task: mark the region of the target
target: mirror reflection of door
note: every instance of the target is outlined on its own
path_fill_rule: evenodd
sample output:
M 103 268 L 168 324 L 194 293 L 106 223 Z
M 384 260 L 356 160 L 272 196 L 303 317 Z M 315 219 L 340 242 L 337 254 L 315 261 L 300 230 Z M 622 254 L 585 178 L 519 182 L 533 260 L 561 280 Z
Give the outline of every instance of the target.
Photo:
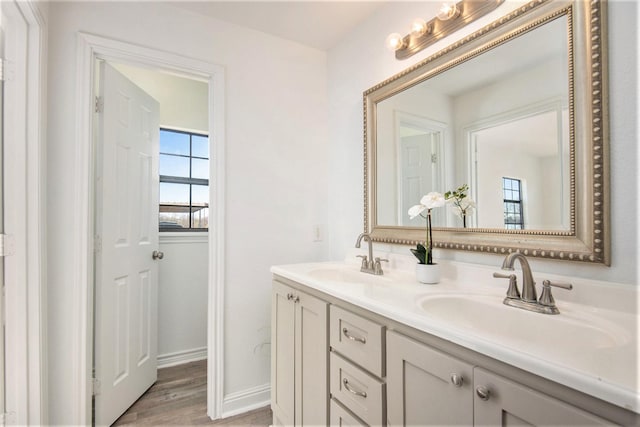
M 440 191 L 440 166 L 439 162 L 440 152 L 439 148 L 443 139 L 443 131 L 421 128 L 412 125 L 402 124 L 399 129 L 400 136 L 399 141 L 399 169 L 400 175 L 398 179 L 400 186 L 398 193 L 400 197 L 400 211 L 398 215 L 401 220 L 401 225 L 419 227 L 424 226 L 424 219 L 419 217 L 410 220 L 407 214 L 410 207 L 417 204 L 423 196 L 432 191 Z M 440 224 L 442 213 L 434 209 L 432 213 L 433 225 Z

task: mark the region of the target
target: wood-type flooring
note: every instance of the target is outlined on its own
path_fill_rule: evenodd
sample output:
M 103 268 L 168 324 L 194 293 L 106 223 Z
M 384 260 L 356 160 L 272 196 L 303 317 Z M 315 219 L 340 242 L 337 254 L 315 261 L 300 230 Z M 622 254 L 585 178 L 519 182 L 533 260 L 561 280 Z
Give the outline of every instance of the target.
M 272 413 L 269 407 L 260 408 L 246 413 L 224 419 L 212 421 L 206 414 L 206 360 L 204 360 L 158 370 L 158 381 L 138 399 L 113 425 L 120 426 L 146 425 L 161 426 L 217 425 L 222 426 L 268 426 L 272 424 Z

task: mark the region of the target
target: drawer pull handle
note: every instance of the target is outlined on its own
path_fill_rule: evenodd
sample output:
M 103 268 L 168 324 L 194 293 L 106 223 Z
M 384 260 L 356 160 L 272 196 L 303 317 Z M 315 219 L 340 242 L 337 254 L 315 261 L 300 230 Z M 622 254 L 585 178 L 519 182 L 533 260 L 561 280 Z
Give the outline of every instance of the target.
M 366 339 L 364 338 L 354 336 L 350 334 L 347 328 L 343 328 L 342 331 L 345 336 L 349 339 L 353 341 L 359 342 L 363 344 L 367 343 L 366 342 Z
M 367 393 L 365 392 L 359 391 L 354 389 L 349 386 L 349 383 L 347 379 L 345 377 L 343 380 L 343 384 L 346 390 L 351 393 L 357 396 L 359 396 L 365 398 L 367 397 Z

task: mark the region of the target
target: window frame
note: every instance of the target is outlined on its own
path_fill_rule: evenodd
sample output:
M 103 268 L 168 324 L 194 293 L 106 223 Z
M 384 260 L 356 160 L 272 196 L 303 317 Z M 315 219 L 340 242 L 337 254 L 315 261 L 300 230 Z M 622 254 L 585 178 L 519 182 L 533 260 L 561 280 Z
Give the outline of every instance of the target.
M 502 177 L 503 210 L 504 219 L 503 220 L 505 229 L 514 230 L 524 230 L 525 226 L 523 206 L 523 188 L 521 179 L 508 177 Z M 519 214 L 518 212 L 519 222 L 507 222 L 507 205 L 512 206 L 518 206 Z M 507 182 L 512 184 L 517 182 L 517 190 L 519 197 L 518 199 L 507 198 L 505 194 L 507 190 L 506 186 Z M 508 190 L 513 191 L 513 187 Z
M 209 139 L 208 133 L 202 133 L 195 131 L 188 131 L 166 127 L 160 127 L 159 130 L 162 131 L 189 135 L 189 155 L 162 152 L 159 147 L 159 160 L 161 155 L 185 158 L 189 160 L 189 177 L 183 177 L 158 174 L 159 178 L 159 186 L 161 183 L 180 184 L 184 184 L 189 185 L 189 202 L 188 209 L 189 227 L 173 228 L 175 227 L 162 227 L 159 220 L 158 230 L 162 233 L 174 232 L 183 233 L 187 232 L 206 233 L 209 231 L 209 227 L 205 228 L 192 228 L 193 190 L 193 185 L 209 186 L 209 179 L 197 178 L 192 177 L 193 170 L 192 159 L 206 160 L 210 169 L 211 161 L 211 154 L 209 149 L 209 157 L 193 156 L 193 137 L 203 137 Z M 158 214 L 160 215 L 160 209 L 162 205 L 159 196 L 158 201 Z M 210 209 L 210 199 L 207 203 L 206 209 Z

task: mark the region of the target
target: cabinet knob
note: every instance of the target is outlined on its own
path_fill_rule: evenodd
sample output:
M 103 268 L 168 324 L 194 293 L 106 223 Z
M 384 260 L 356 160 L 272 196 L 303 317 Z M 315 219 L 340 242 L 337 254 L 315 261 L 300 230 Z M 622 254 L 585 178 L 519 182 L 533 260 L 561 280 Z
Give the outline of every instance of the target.
M 476 392 L 478 396 L 481 400 L 485 401 L 489 400 L 490 396 L 490 391 L 487 387 L 483 386 L 480 386 L 476 388 Z
M 460 387 L 464 384 L 463 383 L 464 380 L 462 376 L 457 374 L 458 373 L 452 373 L 450 377 L 451 382 L 454 386 L 459 387 Z

